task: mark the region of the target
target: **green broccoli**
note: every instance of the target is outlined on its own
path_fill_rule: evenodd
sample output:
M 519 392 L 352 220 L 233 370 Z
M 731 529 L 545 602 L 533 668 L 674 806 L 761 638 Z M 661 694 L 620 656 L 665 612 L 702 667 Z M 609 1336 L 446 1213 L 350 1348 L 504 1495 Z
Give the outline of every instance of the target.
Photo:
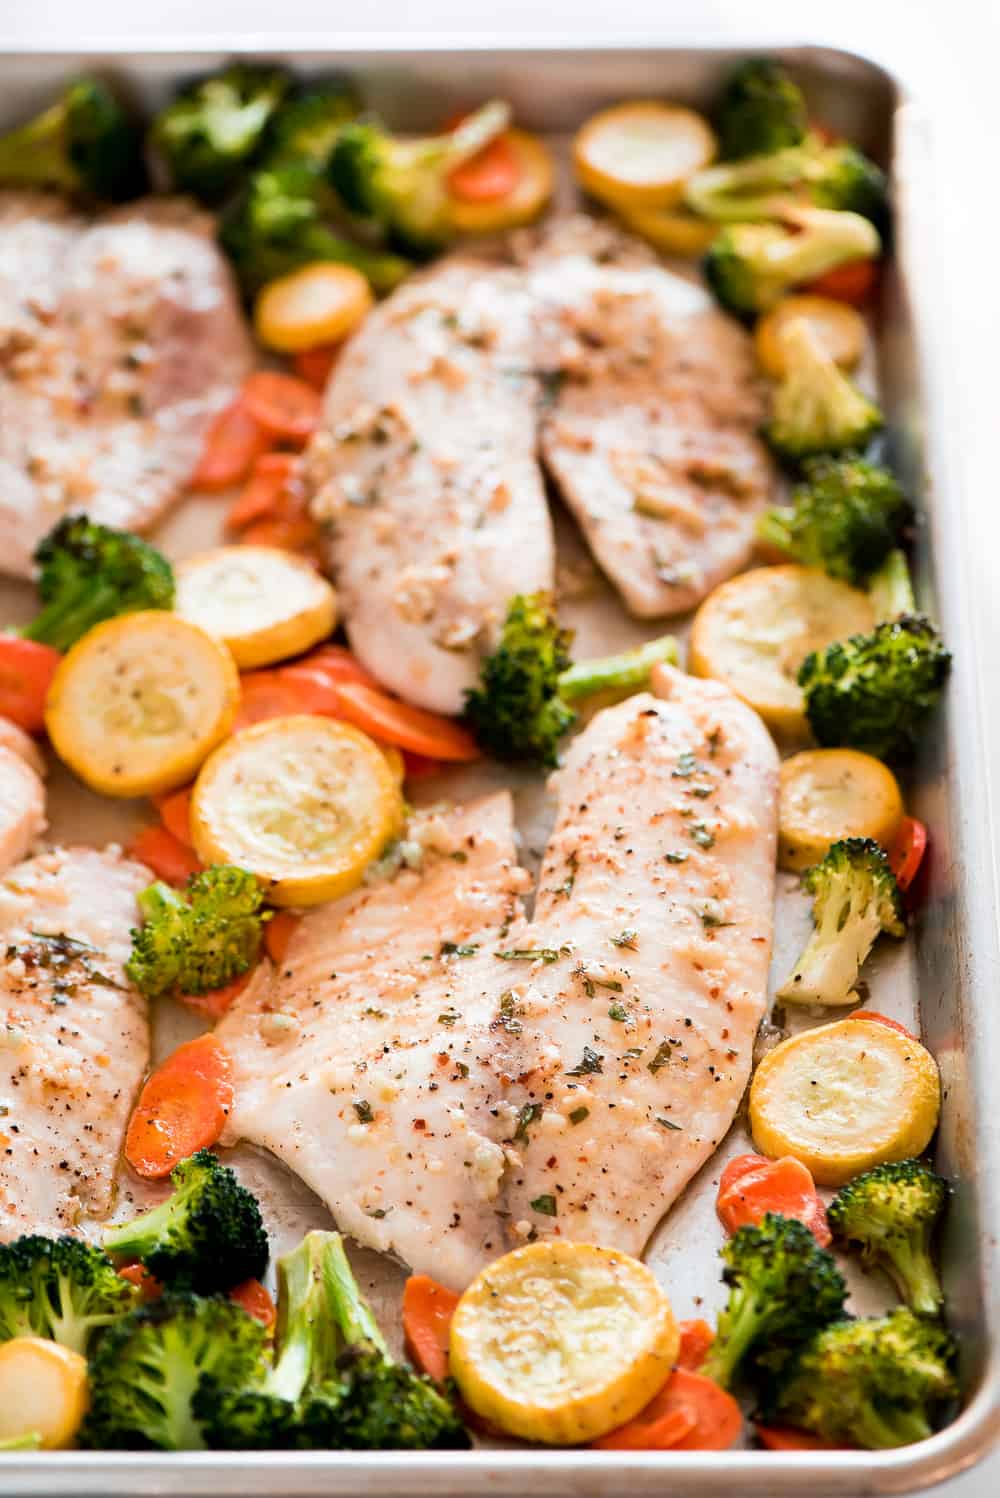
M 263 167 L 271 168 L 294 163 L 308 163 L 322 170 L 327 166 L 335 143 L 343 126 L 358 115 L 361 105 L 356 91 L 346 79 L 329 79 L 315 84 L 280 105 L 270 122 L 262 162 Z
M 202 1378 L 212 1377 L 223 1387 L 239 1387 L 253 1379 L 264 1362 L 266 1335 L 263 1325 L 236 1304 L 220 1297 L 203 1298 L 186 1291 L 170 1291 L 115 1323 L 99 1340 L 90 1361 L 90 1405 L 79 1435 L 80 1446 L 104 1450 L 160 1449 L 171 1450 L 204 1449 L 206 1441 L 192 1405 Z
M 391 244 L 406 254 L 425 256 L 441 248 L 452 235 L 448 174 L 460 164 L 475 155 L 506 129 L 511 115 L 508 105 L 492 100 L 467 117 L 455 130 L 437 136 L 405 140 L 396 137 L 374 122 L 347 124 L 338 137 L 329 163 L 329 178 L 347 210 L 379 225 Z
M 851 453 L 840 457 L 818 456 L 804 460 L 803 481 L 793 489 L 790 504 L 769 509 L 757 521 L 757 537 L 806 565 L 823 568 L 832 576 L 860 586 L 885 560 L 911 515 L 911 508 L 895 476 L 889 470 Z
M 936 1316 L 942 1311 L 943 1295 L 931 1252 L 932 1239 L 949 1197 L 948 1183 L 923 1162 L 911 1159 L 876 1166 L 842 1188 L 828 1208 L 829 1225 L 838 1238 L 859 1250 L 863 1265 L 881 1267 L 892 1278 L 903 1300 L 917 1315 Z
M 877 258 L 882 244 L 875 227 L 859 214 L 789 204 L 782 210 L 782 223 L 733 223 L 717 234 L 702 263 L 707 282 L 722 307 L 747 322 L 776 304 L 788 290 L 849 262 Z
M 81 1239 L 66 1236 L 54 1239 L 32 1234 L 0 1246 L 0 1342 L 19 1336 L 34 1336 L 53 1340 L 83 1355 L 94 1331 L 112 1325 L 130 1311 L 136 1300 L 136 1289 L 121 1278 L 108 1255 Z
M 797 1220 L 768 1212 L 758 1226 L 741 1226 L 720 1252 L 724 1262 L 723 1281 L 731 1288 L 727 1306 L 719 1315 L 715 1340 L 700 1371 L 727 1389 L 749 1357 L 764 1355 L 773 1368 L 797 1345 L 842 1314 L 847 1288 L 832 1256 L 818 1245 L 811 1231 Z
M 811 135 L 803 144 L 768 154 L 710 166 L 695 174 L 685 186 L 685 200 L 689 208 L 703 218 L 722 223 L 782 220 L 791 203 L 806 203 L 822 209 L 853 212 L 870 221 L 882 235 L 888 228 L 889 215 L 886 178 L 878 167 L 854 147 L 844 144 L 828 145 Z
M 141 1261 L 151 1274 L 170 1285 L 193 1289 L 205 1294 L 226 1290 L 249 1278 L 261 1278 L 268 1264 L 269 1246 L 256 1197 L 240 1183 L 233 1171 L 222 1164 L 211 1151 L 204 1149 L 180 1163 L 171 1171 L 172 1197 L 133 1220 L 104 1229 L 104 1249 L 119 1258 Z
M 347 264 L 363 272 L 377 293 L 390 292 L 412 269 L 411 263 L 397 254 L 352 243 L 335 226 L 339 209 L 335 196 L 316 165 L 299 162 L 255 172 L 219 220 L 219 243 L 233 266 L 245 296 L 252 297 L 268 282 L 311 263 L 326 261 Z
M 862 394 L 823 347 L 812 326 L 805 319 L 796 319 L 786 330 L 783 343 L 787 370 L 773 397 L 771 419 L 764 431 L 771 448 L 781 457 L 795 465 L 811 455 L 840 452 L 861 447 L 883 426 L 883 416 L 877 405 Z
M 714 121 L 722 159 L 735 159 L 780 151 L 784 148 L 797 146 L 804 138 L 808 125 L 806 105 L 802 92 L 779 62 L 765 57 L 747 59 L 731 73 L 715 111 Z
M 171 609 L 174 601 L 174 576 L 172 566 L 160 552 L 137 536 L 92 522 L 84 515 L 64 516 L 38 546 L 33 556 L 38 570 L 38 588 L 43 607 L 37 616 L 18 632 L 24 637 L 65 651 L 97 624 L 118 615 L 149 609 Z
M 33 1431 L 32 1433 L 11 1437 L 0 1440 L 0 1453 L 24 1450 L 38 1450 L 41 1446 L 41 1437 L 39 1433 Z
M 149 997 L 171 994 L 201 994 L 222 987 L 251 968 L 258 958 L 264 923 L 271 915 L 263 910 L 263 894 L 254 874 L 231 865 L 214 865 L 189 878 L 185 892 L 180 892 L 158 880 L 140 893 L 137 902 L 144 925 L 132 930 L 132 951 L 125 971 L 138 988 Z
M 263 143 L 269 123 L 288 92 L 292 80 L 286 71 L 275 67 L 236 63 L 213 75 L 188 84 L 155 118 L 150 129 L 150 142 L 163 159 L 172 185 L 214 206 L 238 185 Z
M 821 1330 L 800 1352 L 763 1410 L 767 1418 L 813 1432 L 832 1444 L 846 1444 L 874 1450 L 889 1449 L 924 1439 L 932 1434 L 936 1413 L 958 1393 L 953 1369 L 956 1350 L 954 1340 L 939 1323 L 915 1316 L 909 1309 L 900 1308 L 881 1318 L 837 1321 Z
M 884 932 L 900 939 L 906 932 L 901 893 L 884 850 L 873 839 L 854 837 L 835 842 L 821 861 L 802 873 L 802 884 L 813 897 L 813 931 L 793 971 L 778 991 L 778 997 L 788 1003 L 847 1004 L 862 966 L 878 936 Z
M 0 138 L 0 183 L 6 186 L 49 187 L 92 198 L 117 202 L 139 197 L 148 187 L 141 132 L 106 85 L 95 78 L 81 78 L 66 85 L 56 103 L 36 118 Z

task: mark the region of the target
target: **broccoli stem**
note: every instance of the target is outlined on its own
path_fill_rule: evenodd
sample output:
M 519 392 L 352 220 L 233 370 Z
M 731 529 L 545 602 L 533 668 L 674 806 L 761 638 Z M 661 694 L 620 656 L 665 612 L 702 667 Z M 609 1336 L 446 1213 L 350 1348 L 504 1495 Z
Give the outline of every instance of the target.
M 775 507 L 765 512 L 759 517 L 756 527 L 756 536 L 758 540 L 787 553 L 794 548 L 795 542 L 789 521 L 794 511 L 789 507 Z
M 720 1321 L 720 1331 L 699 1371 L 725 1388 L 729 1387 L 735 1370 L 760 1331 L 761 1312 L 755 1296 L 744 1292 L 735 1301 L 731 1300 Z
M 676 639 L 670 635 L 651 640 L 640 647 L 614 655 L 577 663 L 564 670 L 558 678 L 559 695 L 566 701 L 571 703 L 596 693 L 612 689 L 634 691 L 646 685 L 653 666 L 661 662 L 676 664 L 678 657 Z
M 0 1452 L 23 1450 L 38 1450 L 41 1445 L 41 1436 L 37 1431 L 7 1438 L 0 1440 Z
M 943 1297 L 940 1282 L 926 1242 L 923 1238 L 893 1239 L 883 1261 L 886 1270 L 895 1283 L 904 1302 L 918 1315 L 934 1317 L 940 1313 Z
M 927 1438 L 932 1434 L 932 1428 L 921 1410 L 896 1408 L 879 1412 L 870 1404 L 862 1411 L 857 1411 L 852 1434 L 865 1448 L 873 1450 L 890 1449 L 914 1443 Z
M 90 579 L 81 581 L 77 588 L 68 590 L 43 608 L 37 616 L 20 631 L 22 637 L 46 644 L 64 652 L 94 625 L 117 612 L 119 605 L 119 594 L 112 585 Z
M 80 185 L 63 144 L 67 107 L 63 99 L 37 117 L 0 138 L 0 180 L 7 184 L 20 185 L 40 184 L 74 190 Z
M 368 1343 L 389 1360 L 388 1348 L 373 1314 L 360 1292 L 349 1264 L 340 1235 L 315 1232 L 308 1235 L 303 1242 L 308 1243 L 310 1238 L 320 1239 L 317 1250 L 321 1255 L 322 1270 L 328 1308 L 346 1346 Z
M 880 568 L 873 574 L 869 587 L 869 594 L 875 610 L 877 622 L 895 619 L 902 615 L 916 612 L 916 603 L 907 561 L 904 553 L 898 548 L 890 552 Z
M 103 1244 L 106 1251 L 116 1258 L 144 1260 L 156 1244 L 168 1236 L 173 1224 L 184 1215 L 185 1189 L 176 1189 L 165 1201 L 134 1219 L 119 1226 L 105 1230 Z

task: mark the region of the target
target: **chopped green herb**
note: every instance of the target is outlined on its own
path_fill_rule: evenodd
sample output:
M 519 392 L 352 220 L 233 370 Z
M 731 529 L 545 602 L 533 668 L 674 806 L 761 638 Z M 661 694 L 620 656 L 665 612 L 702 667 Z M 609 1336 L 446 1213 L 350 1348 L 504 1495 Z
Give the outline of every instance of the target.
M 365 1007 L 364 1014 L 367 1016 L 382 1018 L 386 1017 L 386 1012 L 378 1008 L 371 1006 Z
M 566 1072 L 566 1076 L 579 1076 L 602 1073 L 603 1056 L 588 1045 L 584 1045 L 581 1059 L 574 1068 Z
M 628 1011 L 625 1006 L 619 1003 L 612 1003 L 608 1011 L 609 1018 L 617 1022 L 624 1022 L 628 1020 L 629 1016 Z
M 580 1124 L 589 1116 L 590 1110 L 584 1106 L 580 1106 L 571 1111 L 568 1116 L 570 1121 L 574 1126 Z
M 450 1027 L 454 1025 L 460 1017 L 459 1013 L 455 1009 L 450 1009 L 438 1015 L 438 1023 Z
M 373 1121 L 374 1115 L 370 1103 L 366 1100 L 359 1100 L 352 1104 L 358 1118 L 363 1123 L 369 1123 Z
M 496 952 L 495 955 L 502 960 L 509 961 L 541 961 L 546 964 L 550 964 L 558 960 L 559 953 L 556 949 L 546 948 L 539 949 L 510 949 Z
M 626 928 L 617 936 L 611 936 L 611 943 L 617 947 L 635 950 L 637 946 L 637 930 L 630 928 Z
M 695 843 L 700 847 L 707 850 L 713 847 L 715 842 L 714 834 L 703 821 L 693 823 L 688 829 L 688 834 Z
M 457 944 L 453 942 L 447 941 L 440 944 L 439 955 L 443 957 L 452 956 L 464 958 L 474 955 L 479 949 L 479 944 Z
M 566 861 L 568 872 L 564 882 L 550 891 L 554 895 L 568 896 L 573 891 L 578 865 L 578 855 L 576 850 L 571 850 Z
M 379 1207 L 366 1210 L 366 1215 L 373 1219 L 380 1220 L 384 1219 L 392 1209 Z
M 703 926 L 708 929 L 719 929 L 731 926 L 735 923 L 723 919 L 720 913 L 708 906 L 707 906 L 699 912 Z
M 711 759 L 715 757 L 722 739 L 722 733 L 721 729 L 717 727 L 707 737 L 707 741 L 709 745 L 709 750 Z
M 514 1141 L 522 1140 L 527 1142 L 529 1138 L 528 1131 L 529 1126 L 540 1118 L 543 1112 L 543 1105 L 530 1103 L 522 1106 L 518 1114 L 517 1126 L 513 1137 Z
M 671 1056 L 670 1044 L 664 1040 L 659 1046 L 653 1058 L 648 1064 L 648 1070 L 654 1075 L 670 1062 Z
M 553 1217 L 557 1217 L 557 1206 L 555 1197 L 549 1193 L 538 1197 L 530 1202 L 531 1209 L 543 1215 Z
M 682 1131 L 681 1126 L 663 1116 L 657 1116 L 656 1121 L 659 1125 L 668 1130 L 673 1131 Z
M 690 778 L 698 768 L 697 760 L 693 751 L 687 750 L 681 753 L 678 759 L 677 767 L 672 773 L 672 778 Z
M 495 1024 L 513 1036 L 520 1035 L 523 1027 L 520 1020 L 516 1018 L 516 1003 L 514 993 L 508 990 L 501 997 L 499 1007 L 499 1015 Z
M 587 996 L 592 998 L 598 988 L 618 993 L 623 992 L 623 985 L 620 981 L 595 977 L 582 963 L 573 970 L 572 976 L 580 980 Z
M 468 859 L 467 853 L 461 850 L 452 851 L 448 856 L 457 863 L 463 864 L 467 863 Z
M 671 864 L 682 864 L 689 859 L 689 853 L 682 851 L 671 851 L 664 855 L 666 861 Z
M 622 1053 L 622 1060 L 634 1059 L 642 1055 L 642 1047 L 631 1047 Z
M 469 1068 L 467 1064 L 460 1062 L 456 1062 L 456 1069 L 460 1077 L 467 1078 L 469 1074 Z
M 704 799 L 708 797 L 712 794 L 713 787 L 709 785 L 699 784 L 694 784 L 688 788 L 688 794 L 692 795 L 700 799 Z

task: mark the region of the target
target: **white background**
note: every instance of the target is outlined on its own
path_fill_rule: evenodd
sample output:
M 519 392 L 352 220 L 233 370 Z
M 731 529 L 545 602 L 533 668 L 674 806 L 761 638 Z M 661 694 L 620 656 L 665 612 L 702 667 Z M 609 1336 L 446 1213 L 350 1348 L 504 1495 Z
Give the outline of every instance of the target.
M 124 37 L 192 40 L 238 35 L 274 45 L 307 38 L 331 47 L 346 33 L 363 31 L 375 38 L 388 33 L 488 33 L 498 36 L 641 38 L 659 45 L 729 32 L 751 40 L 761 25 L 793 42 L 829 41 L 874 55 L 904 77 L 931 111 L 941 193 L 937 212 L 941 252 L 950 271 L 949 326 L 939 355 L 951 368 L 961 363 L 965 397 L 957 417 L 970 472 L 981 476 L 974 502 L 973 584 L 988 707 L 987 743 L 995 774 L 993 810 L 1000 806 L 995 775 L 1000 771 L 1000 677 L 993 645 L 1000 637 L 1000 379 L 997 374 L 1000 313 L 1000 0 L 773 0 L 498 0 L 490 6 L 471 0 L 370 0 L 368 5 L 329 0 L 133 0 L 0 0 L 0 48 L 28 43 L 60 47 Z M 935 1491 L 943 1498 L 999 1498 L 1000 1457 Z M 1000 1002 L 1000 994 L 983 995 L 985 1002 Z

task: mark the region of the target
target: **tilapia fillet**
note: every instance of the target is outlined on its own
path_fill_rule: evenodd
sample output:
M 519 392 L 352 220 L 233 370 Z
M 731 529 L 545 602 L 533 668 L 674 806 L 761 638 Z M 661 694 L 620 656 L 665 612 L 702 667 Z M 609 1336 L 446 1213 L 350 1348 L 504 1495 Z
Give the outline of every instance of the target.
M 75 1229 L 80 1214 L 101 1217 L 110 1209 L 114 1177 L 129 1114 L 149 1057 L 149 1031 L 145 1002 L 128 982 L 123 971 L 136 918 L 136 894 L 150 882 L 149 870 L 114 853 L 71 847 L 46 853 L 13 868 L 0 883 L 0 1140 L 0 1242 L 30 1231 L 55 1234 Z
M 724 1137 L 748 1078 L 755 1032 L 764 1007 L 771 937 L 777 765 L 774 747 L 757 716 L 722 687 L 664 670 L 656 689 L 601 713 L 573 743 L 556 778 L 559 814 L 540 878 L 534 919 L 526 922 L 518 899 L 529 880 L 515 863 L 510 801 L 505 794 L 437 815 L 414 829 L 424 851 L 419 866 L 302 919 L 280 973 L 259 975 L 218 1027 L 235 1067 L 236 1100 L 228 1137 L 266 1146 L 308 1182 L 353 1237 L 459 1289 L 495 1254 L 528 1237 L 555 1233 L 639 1253 L 657 1221 Z

